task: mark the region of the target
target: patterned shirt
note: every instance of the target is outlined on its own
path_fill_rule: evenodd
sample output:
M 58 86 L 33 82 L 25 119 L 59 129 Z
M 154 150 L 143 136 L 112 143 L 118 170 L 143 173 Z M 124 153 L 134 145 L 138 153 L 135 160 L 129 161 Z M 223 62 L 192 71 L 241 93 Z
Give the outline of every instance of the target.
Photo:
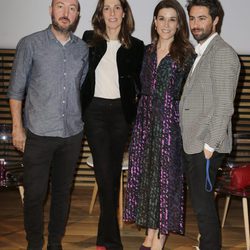
M 81 117 L 80 90 L 88 69 L 88 49 L 86 44 L 80 39 L 71 33 L 69 41 L 63 46 L 56 38 L 51 30 L 51 25 L 47 29 L 22 38 L 18 44 L 12 71 L 11 83 L 9 87 L 8 94 L 8 98 L 23 101 L 25 98 L 24 126 L 32 132 L 40 136 L 67 137 L 74 135 L 82 131 L 83 125 Z

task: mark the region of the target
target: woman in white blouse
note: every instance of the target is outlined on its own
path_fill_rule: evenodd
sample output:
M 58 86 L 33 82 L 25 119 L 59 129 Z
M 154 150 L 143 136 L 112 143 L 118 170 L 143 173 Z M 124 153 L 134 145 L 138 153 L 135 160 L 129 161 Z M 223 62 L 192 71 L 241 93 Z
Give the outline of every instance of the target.
M 97 238 L 97 250 L 123 250 L 117 218 L 117 211 L 122 159 L 129 132 L 129 128 L 135 117 L 138 97 L 140 90 L 140 83 L 139 76 L 143 57 L 144 47 L 143 42 L 138 39 L 131 36 L 134 29 L 134 21 L 130 7 L 127 0 L 99 0 L 94 14 L 92 18 L 93 31 L 86 31 L 83 36 L 83 40 L 87 42 L 90 48 L 89 59 L 89 70 L 81 92 L 83 114 L 83 118 L 85 125 L 85 133 L 92 153 L 96 180 L 97 180 L 100 204 L 100 213 Z

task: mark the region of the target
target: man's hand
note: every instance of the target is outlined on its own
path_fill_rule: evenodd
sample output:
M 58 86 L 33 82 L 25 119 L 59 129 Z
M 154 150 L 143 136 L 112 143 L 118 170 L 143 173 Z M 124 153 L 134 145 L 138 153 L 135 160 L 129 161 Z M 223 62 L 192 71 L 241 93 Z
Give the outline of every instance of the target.
M 212 157 L 213 153 L 214 152 L 209 151 L 208 149 L 204 148 L 204 155 L 206 159 L 210 159 Z
M 13 99 L 10 99 L 10 108 L 12 116 L 12 142 L 14 146 L 15 147 L 22 152 L 24 152 L 26 138 L 26 134 L 23 126 L 22 119 L 22 101 Z
M 21 128 L 13 128 L 12 135 L 12 140 L 14 147 L 18 150 L 22 152 L 24 152 L 25 145 L 26 139 L 26 135 L 25 131 L 23 127 L 19 127 Z

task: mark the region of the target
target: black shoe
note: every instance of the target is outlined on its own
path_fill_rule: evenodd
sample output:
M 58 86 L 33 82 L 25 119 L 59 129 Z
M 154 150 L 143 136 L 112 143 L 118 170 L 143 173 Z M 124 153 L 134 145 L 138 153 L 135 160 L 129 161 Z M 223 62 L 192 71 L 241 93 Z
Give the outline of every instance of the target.
M 62 247 L 62 245 L 48 245 L 47 248 L 47 250 L 63 250 Z
M 147 247 L 143 245 L 141 245 L 139 249 L 140 250 L 151 250 L 151 247 Z

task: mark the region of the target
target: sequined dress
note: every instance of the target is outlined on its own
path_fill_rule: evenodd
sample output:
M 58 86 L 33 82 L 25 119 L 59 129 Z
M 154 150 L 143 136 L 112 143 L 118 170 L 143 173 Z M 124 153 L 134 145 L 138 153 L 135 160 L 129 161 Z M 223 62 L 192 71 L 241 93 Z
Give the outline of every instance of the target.
M 178 107 L 180 94 L 184 79 L 187 75 L 191 65 L 186 65 L 186 70 L 181 69 L 172 59 L 170 55 L 163 58 L 157 68 L 157 62 L 156 51 L 149 45 L 146 50 L 141 73 L 142 93 L 138 107 L 136 121 L 133 129 L 129 151 L 129 167 L 128 180 L 125 199 L 124 221 L 133 222 L 144 228 L 150 228 L 159 229 L 161 234 L 169 234 L 171 231 L 179 234 L 184 234 L 184 200 L 183 177 L 181 154 L 182 150 L 182 143 L 179 125 L 179 112 Z

